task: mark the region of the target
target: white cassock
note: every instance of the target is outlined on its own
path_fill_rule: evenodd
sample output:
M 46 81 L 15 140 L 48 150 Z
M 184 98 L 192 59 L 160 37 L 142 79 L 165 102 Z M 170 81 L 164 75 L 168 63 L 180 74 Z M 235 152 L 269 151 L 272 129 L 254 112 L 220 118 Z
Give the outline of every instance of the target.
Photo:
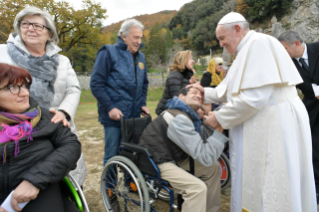
M 241 41 L 236 50 L 237 55 L 226 77 L 216 89 L 210 88 L 205 88 L 205 103 L 229 102 L 216 113 L 216 118 L 224 129 L 230 129 L 230 155 L 232 179 L 231 212 L 239 212 L 243 209 L 253 212 L 284 212 L 313 212 L 317 211 L 316 198 L 312 161 L 312 153 L 311 134 L 308 115 L 306 110 L 296 91 L 295 85 L 302 83 L 302 79 L 285 49 L 275 38 L 264 34 L 249 31 Z

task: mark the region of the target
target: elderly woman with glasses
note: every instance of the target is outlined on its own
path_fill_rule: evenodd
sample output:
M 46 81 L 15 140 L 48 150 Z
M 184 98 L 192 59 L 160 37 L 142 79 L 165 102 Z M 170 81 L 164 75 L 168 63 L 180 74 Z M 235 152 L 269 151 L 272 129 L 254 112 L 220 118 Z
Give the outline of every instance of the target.
M 31 76 L 28 72 L 21 68 L 2 63 L 0 63 L 0 168 L 0 206 L 0 212 L 6 212 L 2 204 L 12 191 L 11 199 L 9 202 L 15 211 L 22 211 L 17 203 L 30 202 L 23 208 L 23 212 L 38 212 L 42 211 L 51 212 L 73 212 L 78 211 L 73 203 L 63 196 L 58 183 L 68 172 L 76 167 L 76 163 L 81 154 L 81 146 L 76 135 L 72 133 L 69 127 L 64 127 L 62 122 L 54 123 L 50 121 L 54 115 L 44 108 L 39 106 L 35 100 L 29 97 L 29 91 L 32 80 Z
M 10 34 L 6 44 L 0 44 L 0 62 L 17 66 L 23 68 L 29 72 L 33 79 L 33 83 L 30 89 L 30 96 L 37 101 L 40 106 L 49 109 L 54 115 L 50 121 L 56 123 L 62 121 L 65 126 L 70 126 L 72 132 L 76 133 L 76 128 L 73 121 L 80 97 L 81 93 L 79 82 L 68 58 L 62 55 L 58 54 L 61 50 L 57 45 L 59 41 L 57 32 L 53 18 L 50 14 L 36 7 L 27 7 L 19 12 L 16 16 L 14 22 L 14 33 Z M 86 175 L 86 170 L 83 153 L 82 153 L 77 169 L 70 173 L 77 181 L 82 186 Z

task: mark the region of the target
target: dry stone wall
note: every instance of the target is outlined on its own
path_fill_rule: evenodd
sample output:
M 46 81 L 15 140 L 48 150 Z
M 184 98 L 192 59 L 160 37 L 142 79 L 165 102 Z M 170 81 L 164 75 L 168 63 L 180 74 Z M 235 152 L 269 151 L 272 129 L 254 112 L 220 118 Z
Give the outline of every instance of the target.
M 293 0 L 292 7 L 289 13 L 282 18 L 281 20 L 283 31 L 288 30 L 294 30 L 300 33 L 305 42 L 310 42 L 308 43 L 319 41 L 319 0 Z

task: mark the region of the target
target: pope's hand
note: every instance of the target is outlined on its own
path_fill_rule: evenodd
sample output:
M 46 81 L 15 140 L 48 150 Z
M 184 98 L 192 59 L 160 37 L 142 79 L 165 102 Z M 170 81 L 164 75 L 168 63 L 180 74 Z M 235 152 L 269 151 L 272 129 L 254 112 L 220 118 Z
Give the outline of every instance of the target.
M 317 99 L 319 99 L 319 96 L 316 96 Z
M 117 121 L 120 120 L 120 117 L 124 117 L 124 116 L 120 110 L 116 108 L 113 108 L 109 113 L 109 117 L 113 120 Z
M 29 182 L 25 180 L 23 180 L 14 191 L 12 195 L 11 202 L 12 208 L 16 211 L 21 211 L 21 210 L 18 205 L 18 203 L 28 202 L 35 199 L 37 196 L 39 192 L 39 188 L 35 187 L 34 185 Z
M 215 113 L 215 111 L 211 112 L 209 112 L 209 115 L 205 117 L 206 119 L 205 124 L 206 124 L 217 130 L 217 131 L 222 133 L 223 129 L 216 118 Z
M 198 90 L 203 94 L 204 94 L 204 89 L 200 84 L 198 81 L 197 83 L 191 84 L 186 86 L 186 88 L 191 88 L 192 87 Z

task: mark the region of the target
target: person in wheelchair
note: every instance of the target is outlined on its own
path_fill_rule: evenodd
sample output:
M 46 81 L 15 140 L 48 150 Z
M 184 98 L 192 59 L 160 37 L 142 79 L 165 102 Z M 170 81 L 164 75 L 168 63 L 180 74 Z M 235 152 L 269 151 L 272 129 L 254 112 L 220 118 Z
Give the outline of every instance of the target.
M 201 122 L 197 111 L 202 105 L 202 97 L 199 91 L 193 88 L 183 88 L 180 92 L 179 96 L 168 101 L 166 105 L 168 109 L 163 112 L 152 122 L 145 129 L 140 139 L 139 145 L 148 148 L 152 153 L 152 158 L 158 166 L 160 170 L 161 178 L 169 182 L 176 192 L 182 195 L 184 201 L 182 205 L 182 211 L 214 212 L 220 210 L 220 186 L 219 165 L 216 163 L 223 150 L 224 146 L 228 139 L 223 135 L 215 130 L 211 136 L 207 138 L 206 144 L 201 137 Z M 188 172 L 191 159 L 195 160 L 194 166 L 195 170 L 194 176 Z
M 13 190 L 13 192 L 10 202 L 12 207 L 15 211 L 32 212 L 65 212 L 73 212 L 78 211 L 74 204 L 62 195 L 58 182 L 72 170 L 76 168 L 76 163 L 81 154 L 81 146 L 76 135 L 72 133 L 69 127 L 64 127 L 62 122 L 56 123 L 50 122 L 54 115 L 46 109 L 39 107 L 36 101 L 29 97 L 29 89 L 32 82 L 31 76 L 28 72 L 21 68 L 2 63 L 0 63 L 0 164 L 0 205 L 1 205 Z M 22 209 L 17 205 L 24 202 L 30 202 Z M 0 207 L 0 212 L 7 212 L 4 208 Z

